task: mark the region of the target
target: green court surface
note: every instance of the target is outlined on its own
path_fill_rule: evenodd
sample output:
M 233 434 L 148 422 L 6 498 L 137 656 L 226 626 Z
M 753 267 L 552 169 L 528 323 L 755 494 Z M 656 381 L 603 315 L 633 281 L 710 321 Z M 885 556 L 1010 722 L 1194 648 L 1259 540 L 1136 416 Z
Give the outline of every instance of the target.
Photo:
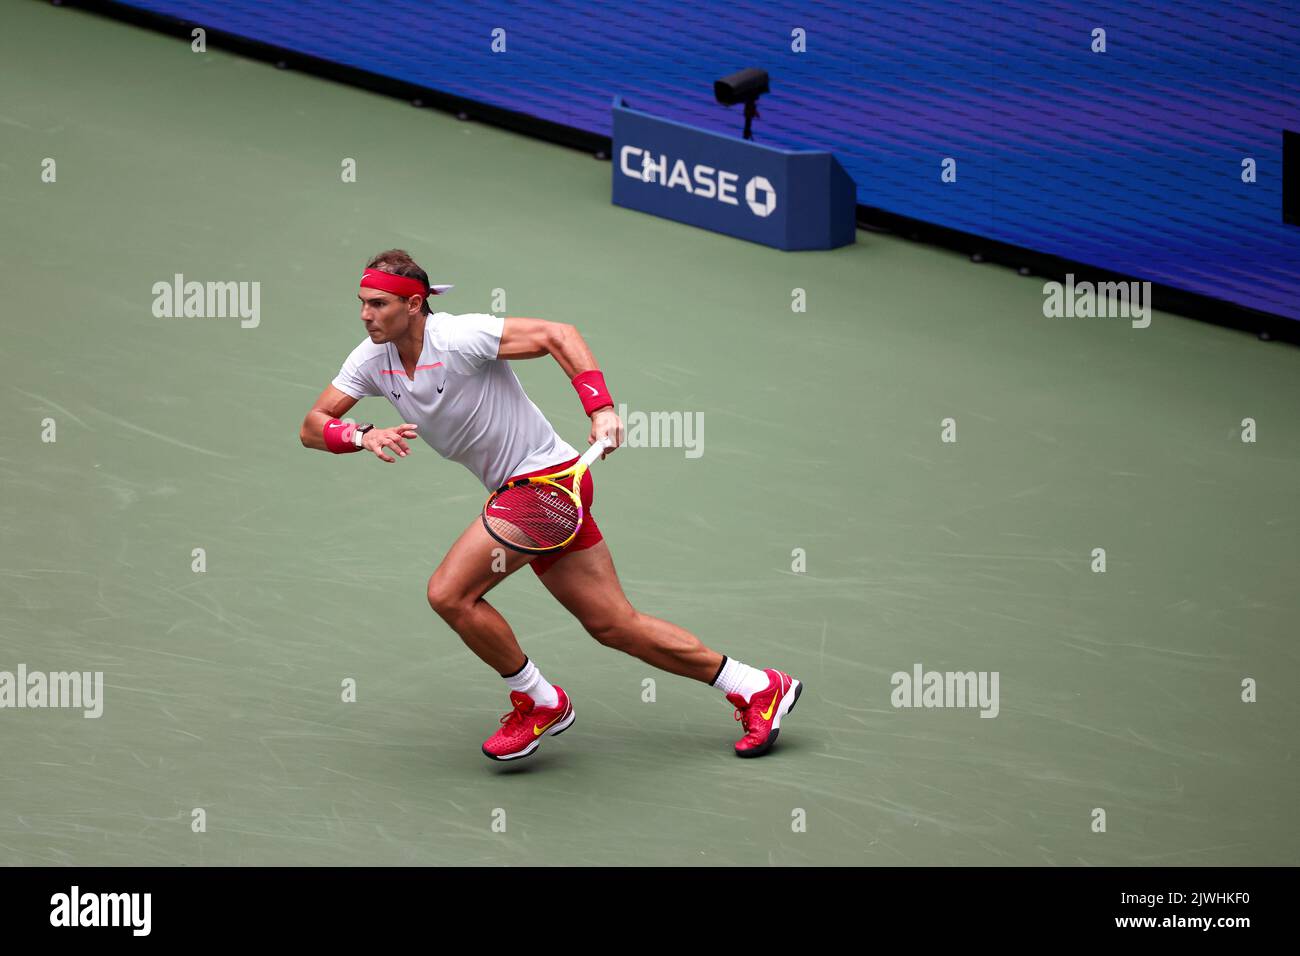
M 611 206 L 608 162 L 356 90 L 64 9 L 9 3 L 0 35 L 0 187 L 5 415 L 0 420 L 0 671 L 103 671 L 103 716 L 67 709 L 0 709 L 0 864 L 107 865 L 427 864 L 896 865 L 1292 864 L 1297 863 L 1300 352 L 1160 312 L 1146 330 L 1119 319 L 1045 319 L 1041 280 L 874 233 L 834 252 L 788 254 Z M 680 447 L 629 447 L 595 466 L 596 513 L 634 605 L 690 629 L 722 654 L 792 672 L 807 688 L 768 757 L 742 762 L 730 752 L 740 729 L 721 693 L 596 644 L 526 570 L 491 593 L 541 670 L 573 695 L 576 725 L 519 765 L 494 765 L 478 750 L 509 706 L 506 687 L 427 606 L 426 579 L 485 498 L 475 478 L 422 444 L 395 465 L 304 450 L 297 435 L 304 412 L 362 336 L 354 292 L 366 258 L 400 245 L 455 291 L 439 304 L 451 312 L 493 312 L 566 320 L 580 328 L 629 412 L 679 411 L 704 421 L 702 455 Z M 260 282 L 260 319 L 154 317 L 152 286 L 181 273 L 187 280 Z M 893 707 L 891 674 L 927 670 L 998 673 L 999 709 Z M 529 393 L 567 440 L 585 446 L 585 417 L 561 369 L 547 358 L 514 364 Z M 366 399 L 356 416 L 396 425 L 389 403 Z

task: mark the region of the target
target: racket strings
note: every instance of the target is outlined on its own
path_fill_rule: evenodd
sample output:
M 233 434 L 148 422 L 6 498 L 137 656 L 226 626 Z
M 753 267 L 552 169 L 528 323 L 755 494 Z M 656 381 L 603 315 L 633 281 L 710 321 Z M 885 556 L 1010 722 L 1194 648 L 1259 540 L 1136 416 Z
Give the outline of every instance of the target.
M 505 541 L 528 548 L 545 548 L 560 545 L 573 535 L 579 523 L 579 508 L 568 494 L 546 484 L 530 483 L 508 489 L 495 496 L 485 510 L 486 520 L 491 530 Z

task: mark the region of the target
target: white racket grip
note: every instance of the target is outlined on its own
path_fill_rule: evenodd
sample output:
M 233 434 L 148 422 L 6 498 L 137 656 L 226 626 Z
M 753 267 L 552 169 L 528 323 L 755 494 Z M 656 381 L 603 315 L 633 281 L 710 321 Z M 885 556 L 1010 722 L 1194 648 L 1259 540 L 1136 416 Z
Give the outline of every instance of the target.
M 587 468 L 604 453 L 608 449 L 614 445 L 608 438 L 602 437 L 589 448 L 581 457 L 576 467 Z

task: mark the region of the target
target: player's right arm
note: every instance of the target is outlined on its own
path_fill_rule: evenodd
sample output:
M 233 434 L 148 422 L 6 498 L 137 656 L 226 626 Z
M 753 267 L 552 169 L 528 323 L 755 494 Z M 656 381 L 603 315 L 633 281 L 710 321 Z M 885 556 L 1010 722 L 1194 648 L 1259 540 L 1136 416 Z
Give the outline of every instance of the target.
M 326 387 L 307 414 L 300 429 L 300 441 L 306 447 L 318 450 L 328 450 L 324 438 L 325 425 L 332 419 L 341 419 L 359 400 L 330 384 Z M 389 462 L 396 460 L 385 453 L 385 446 L 395 449 L 402 458 L 410 452 L 406 439 L 416 437 L 415 426 L 407 422 L 394 428 L 374 428 L 363 437 L 364 448 L 383 460 Z
M 324 426 L 330 419 L 341 419 L 359 400 L 331 385 L 326 387 L 307 414 L 300 429 L 300 440 L 305 447 L 320 450 L 327 450 L 324 440 Z

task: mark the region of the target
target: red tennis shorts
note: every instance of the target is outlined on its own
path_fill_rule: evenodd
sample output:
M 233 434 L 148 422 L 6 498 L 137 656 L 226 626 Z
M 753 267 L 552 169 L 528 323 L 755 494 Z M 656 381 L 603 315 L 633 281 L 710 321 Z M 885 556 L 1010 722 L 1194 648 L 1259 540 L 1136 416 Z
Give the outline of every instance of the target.
M 568 554 L 590 548 L 604 539 L 591 511 L 594 494 L 594 487 L 590 469 L 583 474 L 579 494 L 583 508 L 583 521 L 573 541 L 559 551 L 537 556 L 531 563 L 531 567 L 538 576 L 542 575 L 557 561 Z M 518 478 L 540 476 L 562 470 L 573 465 L 579 459 L 576 457 L 565 462 L 533 471 L 512 476 L 508 481 L 514 480 Z M 570 475 L 556 482 L 566 488 L 572 489 L 573 476 Z

